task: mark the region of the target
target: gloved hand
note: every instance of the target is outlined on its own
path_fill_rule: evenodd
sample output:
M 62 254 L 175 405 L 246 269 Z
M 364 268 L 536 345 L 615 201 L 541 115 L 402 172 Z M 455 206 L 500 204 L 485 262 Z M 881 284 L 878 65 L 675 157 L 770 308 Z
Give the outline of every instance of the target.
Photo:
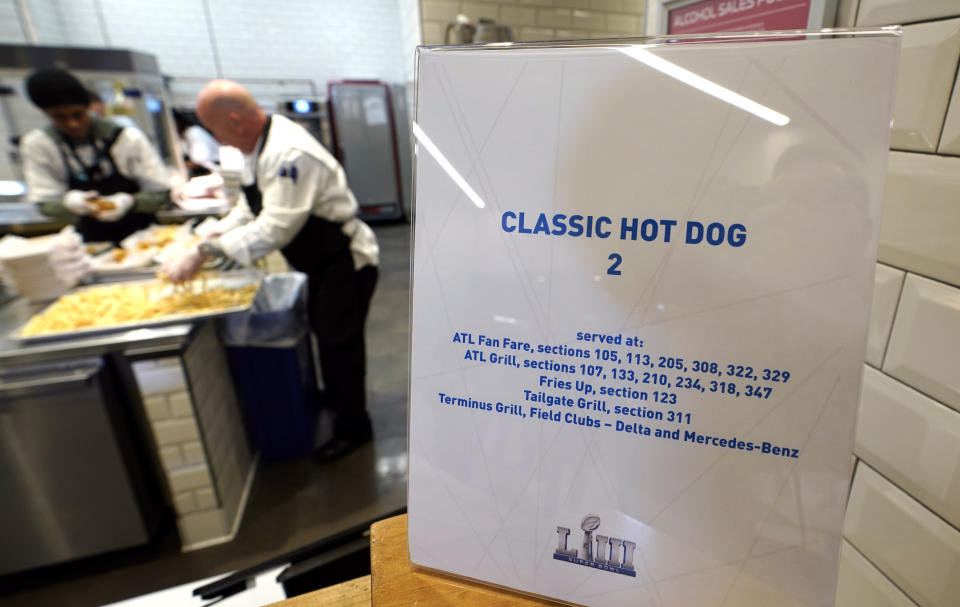
M 179 203 L 181 200 L 197 198 L 225 198 L 223 177 L 216 173 L 192 178 L 186 183 L 181 186 L 176 186 L 172 190 L 171 197 L 175 203 Z
M 72 226 L 68 226 L 51 239 L 52 244 L 49 256 L 58 279 L 67 287 L 71 287 L 78 283 L 87 273 L 90 268 L 90 257 L 87 253 L 82 239 Z
M 75 190 L 70 190 L 63 196 L 62 203 L 67 210 L 77 215 L 86 215 L 91 213 L 97 211 L 97 207 L 87 201 L 100 195 L 94 190 L 85 191 Z
M 185 198 L 184 191 L 185 185 L 187 184 L 181 181 L 178 181 L 171 186 L 170 191 L 170 201 L 174 204 L 179 204 L 179 202 Z
M 162 266 L 162 275 L 168 280 L 175 283 L 181 283 L 191 279 L 201 268 L 206 258 L 204 254 L 200 252 L 198 247 L 194 246 L 185 252 L 171 259 Z
M 105 208 L 99 211 L 94 214 L 96 218 L 102 221 L 111 222 L 117 221 L 127 214 L 134 204 L 134 199 L 132 195 L 127 193 L 117 193 L 106 196 L 101 196 L 100 200 L 110 204 L 113 208 Z

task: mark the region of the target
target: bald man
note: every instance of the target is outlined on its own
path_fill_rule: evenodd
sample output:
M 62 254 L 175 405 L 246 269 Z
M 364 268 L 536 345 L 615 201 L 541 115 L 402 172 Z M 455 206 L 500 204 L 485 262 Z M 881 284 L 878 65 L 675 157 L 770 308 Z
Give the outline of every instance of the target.
M 372 439 L 372 428 L 365 404 L 365 361 L 364 324 L 376 282 L 379 249 L 372 229 L 356 217 L 358 205 L 347 185 L 343 169 L 309 132 L 283 116 L 266 114 L 246 89 L 234 82 L 216 79 L 203 89 L 196 100 L 199 120 L 222 144 L 236 147 L 244 153 L 243 197 L 215 229 L 218 234 L 163 268 L 174 282 L 192 278 L 208 256 L 225 255 L 246 266 L 279 248 L 291 266 L 309 276 L 308 309 L 311 327 L 317 338 L 326 398 L 334 413 L 334 437 L 316 449 L 315 457 L 320 463 L 338 458 Z

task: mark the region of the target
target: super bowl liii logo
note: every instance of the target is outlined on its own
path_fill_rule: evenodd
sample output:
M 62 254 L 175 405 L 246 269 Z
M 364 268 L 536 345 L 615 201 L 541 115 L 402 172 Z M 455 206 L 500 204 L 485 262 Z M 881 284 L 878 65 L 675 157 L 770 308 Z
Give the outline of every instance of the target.
M 553 557 L 559 560 L 634 577 L 636 576 L 633 560 L 636 544 L 633 542 L 603 535 L 593 535 L 600 525 L 600 518 L 595 515 L 586 515 L 582 521 L 583 540 L 581 549 L 568 549 L 567 545 L 570 529 L 562 526 L 557 526 L 558 545 Z

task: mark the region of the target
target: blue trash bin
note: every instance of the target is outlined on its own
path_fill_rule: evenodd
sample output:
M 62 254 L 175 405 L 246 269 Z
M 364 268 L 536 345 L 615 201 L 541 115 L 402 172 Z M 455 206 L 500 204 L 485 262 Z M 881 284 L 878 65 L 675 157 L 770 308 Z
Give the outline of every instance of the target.
M 318 416 L 319 395 L 306 312 L 306 275 L 296 272 L 267 275 L 249 312 L 224 318 L 221 325 L 221 335 L 245 412 L 250 432 L 265 461 L 300 457 L 312 453 Z

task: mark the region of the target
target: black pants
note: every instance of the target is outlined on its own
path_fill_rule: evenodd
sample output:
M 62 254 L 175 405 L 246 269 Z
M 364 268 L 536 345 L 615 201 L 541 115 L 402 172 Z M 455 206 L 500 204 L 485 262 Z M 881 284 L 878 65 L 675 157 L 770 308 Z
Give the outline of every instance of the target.
M 364 327 L 378 276 L 377 267 L 367 265 L 358 271 L 354 269 L 352 257 L 349 253 L 338 258 L 309 274 L 308 310 L 311 327 L 317 339 L 322 377 L 325 387 L 325 401 L 334 413 L 334 436 L 346 438 L 362 438 L 370 435 L 372 428 L 370 418 L 366 408 L 365 378 L 366 362 Z

